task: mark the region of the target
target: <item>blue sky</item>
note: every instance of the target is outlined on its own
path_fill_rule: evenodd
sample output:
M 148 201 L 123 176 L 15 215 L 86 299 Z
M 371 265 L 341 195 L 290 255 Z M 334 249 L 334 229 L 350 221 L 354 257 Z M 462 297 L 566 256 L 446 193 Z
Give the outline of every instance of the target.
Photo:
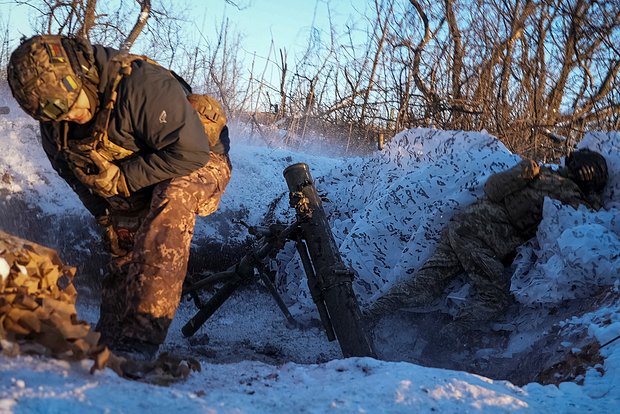
M 275 84 L 279 81 L 280 70 L 277 64 L 280 60 L 279 49 L 286 49 L 289 68 L 293 67 L 302 59 L 307 48 L 311 32 L 324 45 L 329 45 L 330 35 L 330 20 L 341 42 L 352 27 L 362 31 L 352 32 L 355 39 L 361 32 L 364 40 L 363 28 L 366 24 L 365 11 L 374 5 L 374 0 L 233 0 L 240 7 L 236 7 L 223 0 L 174 0 L 174 4 L 179 4 L 178 12 L 186 16 L 188 20 L 183 26 L 188 35 L 190 46 L 204 47 L 206 43 L 213 45 L 217 40 L 216 34 L 224 18 L 229 20 L 229 35 L 240 35 L 242 51 L 239 55 L 248 68 L 252 65 L 255 74 L 261 73 L 265 82 Z M 10 38 L 10 50 L 16 47 L 20 38 L 24 36 L 28 37 L 34 34 L 31 23 L 39 13 L 31 6 L 23 4 L 17 6 L 13 0 L 0 0 L 0 31 L 8 21 Z M 160 62 L 169 66 L 177 71 L 181 70 L 179 64 L 160 60 Z M 138 10 L 136 2 L 132 0 L 123 0 L 125 5 Z M 145 53 L 137 42 L 131 52 L 138 53 Z M 269 57 L 272 64 L 266 65 L 266 59 L 270 51 L 272 39 L 274 44 Z M 154 0 L 154 9 L 160 1 Z M 119 47 L 115 43 L 106 46 Z M 179 10 L 190 10 L 185 14 Z
M 212 0 L 204 7 L 202 2 L 195 2 L 194 8 L 197 12 L 197 24 L 208 34 L 209 24 L 216 24 L 225 16 L 232 22 L 235 30 L 246 35 L 244 39 L 244 48 L 247 52 L 262 55 L 267 55 L 272 37 L 276 48 L 286 48 L 289 52 L 303 50 L 307 47 L 309 31 L 314 27 L 319 30 L 320 36 L 328 40 L 330 23 L 328 10 L 331 10 L 332 23 L 340 35 L 345 34 L 346 26 L 363 20 L 362 12 L 372 3 L 368 1 L 340 0 L 243 0 L 236 2 L 243 7 L 239 9 L 227 4 L 224 0 Z M 205 12 L 210 13 L 205 19 Z
M 244 35 L 243 40 L 244 49 L 251 54 L 255 52 L 260 56 L 268 53 L 272 37 L 274 39 L 276 49 L 285 48 L 291 53 L 297 50 L 303 50 L 306 46 L 311 26 L 317 28 L 320 34 L 328 39 L 329 33 L 328 9 L 330 9 L 333 23 L 340 35 L 344 33 L 346 25 L 364 20 L 361 13 L 373 2 L 367 1 L 341 0 L 235 0 L 240 8 L 235 7 L 222 0 L 198 1 L 187 1 L 191 12 L 189 17 L 206 37 L 210 38 L 224 16 L 229 19 L 234 30 Z M 29 21 L 29 15 L 36 11 L 27 5 L 18 6 L 7 0 L 0 0 L 0 18 L 4 21 L 8 20 L 11 37 L 17 40 L 22 34 L 27 36 L 33 34 Z M 191 21 L 186 27 L 191 28 Z

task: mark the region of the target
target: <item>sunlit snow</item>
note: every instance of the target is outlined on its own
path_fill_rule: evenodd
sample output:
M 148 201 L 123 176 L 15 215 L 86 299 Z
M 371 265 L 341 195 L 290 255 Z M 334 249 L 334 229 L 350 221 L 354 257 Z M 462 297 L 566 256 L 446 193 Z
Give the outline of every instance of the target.
M 123 380 L 108 370 L 89 375 L 90 362 L 71 363 L 30 356 L 0 357 L 0 413 L 47 412 L 205 413 L 358 413 L 465 412 L 488 413 L 521 412 L 611 412 L 620 409 L 620 340 L 600 349 L 605 360 L 603 376 L 593 367 L 586 372 L 583 385 L 563 383 L 558 386 L 532 383 L 521 387 L 469 373 L 424 367 L 407 362 L 389 362 L 367 358 L 339 359 L 337 346 L 324 340 L 320 329 L 303 332 L 280 330 L 280 344 L 299 361 L 273 365 L 241 357 L 219 362 L 200 357 L 203 371 L 167 388 Z M 276 201 L 273 218 L 285 222 L 293 219 L 281 170 L 296 162 L 308 162 L 320 193 L 326 198 L 325 207 L 345 262 L 356 272 L 355 289 L 362 305 L 415 269 L 430 255 L 441 229 L 453 214 L 481 196 L 483 183 L 489 175 L 514 165 L 519 159 L 494 137 L 484 132 L 444 131 L 417 129 L 400 132 L 382 151 L 366 157 L 338 157 L 327 154 L 309 154 L 267 146 L 247 137 L 245 129 L 234 126 L 232 151 L 233 177 L 217 213 L 198 222 L 194 244 L 209 238 L 225 243 L 246 238 L 243 227 L 230 221 L 233 216 L 252 224 L 262 224 L 269 205 Z M 537 312 L 566 299 L 584 297 L 600 286 L 614 286 L 617 293 L 620 268 L 620 133 L 589 134 L 580 145 L 601 151 L 608 159 L 611 180 L 605 194 L 605 210 L 598 212 L 566 207 L 547 199 L 544 217 L 536 237 L 523 247 L 514 265 L 513 294 L 524 305 L 540 305 Z M 5 199 L 0 202 L 0 214 L 6 214 L 7 199 L 18 198 L 40 209 L 36 214 L 60 221 L 64 216 L 83 217 L 83 223 L 95 227 L 71 190 L 52 170 L 37 140 L 37 124 L 15 110 L 10 116 L 0 116 L 0 192 Z M 230 336 L 214 337 L 211 341 L 225 341 L 233 336 L 252 345 L 270 340 L 260 335 L 282 321 L 277 312 L 264 316 L 270 298 L 244 296 L 245 302 L 235 302 L 207 329 L 228 331 Z M 298 262 L 290 245 L 279 256 L 276 266 L 280 288 L 296 317 L 311 318 L 315 311 Z M 602 344 L 620 335 L 620 303 L 564 320 L 562 327 L 583 326 Z M 166 346 L 176 349 L 187 346 L 177 329 L 184 321 L 175 320 Z M 81 319 L 96 321 L 96 304 L 83 303 L 79 309 Z M 322 354 L 323 363 L 303 363 L 305 354 Z M 183 304 L 176 318 L 187 318 L 192 312 L 191 305 Z M 40 216 L 27 218 L 30 227 Z M 32 235 L 36 228 L 29 228 L 22 235 Z M 6 224 L 0 216 L 0 229 Z M 61 240 L 63 227 L 57 228 Z

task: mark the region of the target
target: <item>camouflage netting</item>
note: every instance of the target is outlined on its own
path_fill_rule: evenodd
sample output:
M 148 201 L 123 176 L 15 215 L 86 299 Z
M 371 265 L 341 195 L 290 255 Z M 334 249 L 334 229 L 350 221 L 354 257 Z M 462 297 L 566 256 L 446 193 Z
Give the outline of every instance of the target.
M 77 292 L 73 284 L 75 268 L 63 265 L 55 251 L 0 231 L 0 348 L 4 354 L 13 355 L 24 353 L 47 355 L 62 359 L 75 360 L 89 358 L 95 361 L 91 371 L 104 368 L 110 361 L 111 353 L 107 348 L 97 345 L 99 334 L 91 330 L 86 322 L 78 320 L 75 307 Z
M 92 359 L 94 363 L 91 372 L 109 367 L 122 377 L 163 385 L 185 378 L 193 371 L 200 370 L 200 364 L 192 358 L 180 358 L 163 354 L 155 361 L 142 362 L 115 355 L 106 347 L 98 344 L 100 334 L 92 330 L 86 322 L 78 320 L 75 305 L 77 292 L 73 284 L 75 268 L 63 264 L 55 251 L 32 242 L 15 237 L 0 230 L 0 352 L 5 355 L 35 354 L 68 360 Z

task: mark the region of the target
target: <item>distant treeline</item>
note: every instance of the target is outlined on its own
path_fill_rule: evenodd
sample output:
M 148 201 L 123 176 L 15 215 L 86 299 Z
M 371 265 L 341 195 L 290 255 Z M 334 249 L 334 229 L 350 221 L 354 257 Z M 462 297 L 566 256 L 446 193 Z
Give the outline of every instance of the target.
M 366 146 L 381 134 L 387 138 L 403 128 L 432 127 L 443 129 L 486 130 L 500 138 L 513 152 L 541 159 L 556 158 L 571 148 L 587 130 L 620 130 L 620 1 L 581 0 L 373 0 L 371 11 L 342 34 L 335 29 L 326 36 L 309 35 L 307 51 L 301 56 L 289 56 L 287 50 L 271 48 L 268 56 L 252 56 L 243 51 L 242 35 L 224 18 L 214 39 L 201 37 L 200 45 L 193 44 L 182 34 L 192 30 L 183 19 L 183 11 L 164 2 L 137 1 L 139 8 L 112 6 L 109 2 L 32 0 L 39 9 L 39 31 L 86 34 L 91 40 L 130 48 L 140 32 L 136 46 L 163 64 L 173 67 L 200 91 L 216 95 L 231 115 L 270 112 L 273 116 L 259 116 L 286 128 L 299 139 L 310 133 L 332 132 L 337 140 L 346 140 L 346 147 Z M 145 26 L 138 17 L 139 11 L 151 17 Z

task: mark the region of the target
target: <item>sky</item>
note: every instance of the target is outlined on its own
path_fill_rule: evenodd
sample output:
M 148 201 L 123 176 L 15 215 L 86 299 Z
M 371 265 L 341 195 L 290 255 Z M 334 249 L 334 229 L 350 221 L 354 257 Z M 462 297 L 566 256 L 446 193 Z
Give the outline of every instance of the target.
M 532 278 L 511 287 L 521 305 L 506 344 L 492 343 L 464 354 L 443 350 L 439 362 L 451 361 L 451 367 L 423 363 L 419 350 L 424 338 L 423 324 L 408 310 L 382 320 L 373 334 L 379 358 L 342 358 L 336 342 L 327 342 L 322 331 L 310 322 L 317 319 L 294 254 L 285 248 L 274 264 L 280 290 L 296 319 L 307 324 L 304 329 L 289 329 L 265 289 L 249 288 L 236 294 L 207 322 L 192 341 L 181 337 L 180 327 L 196 311 L 189 302 L 181 305 L 162 350 L 189 353 L 199 360 L 203 368 L 185 380 L 166 387 L 121 379 L 110 370 L 89 374 L 90 361 L 70 362 L 34 356 L 0 357 L 0 413 L 168 413 L 172 410 L 187 413 L 433 413 L 543 413 L 616 412 L 620 407 L 620 341 L 611 342 L 600 350 L 603 362 L 590 366 L 575 378 L 549 386 L 530 381 L 508 382 L 508 371 L 486 375 L 456 368 L 465 360 L 499 365 L 522 360 L 523 355 L 566 352 L 578 359 L 583 346 L 595 338 L 602 345 L 620 335 L 620 312 L 618 275 L 620 235 L 620 133 L 588 135 L 580 145 L 602 151 L 608 158 L 611 179 L 604 195 L 605 210 L 597 213 L 560 206 L 549 199 L 545 205 L 545 217 L 536 238 L 521 251 L 517 264 L 523 277 L 530 274 Z M 216 214 L 198 220 L 193 248 L 210 239 L 221 245 L 246 238 L 244 227 L 232 224 L 233 217 L 253 225 L 262 224 L 268 206 L 287 190 L 281 173 L 288 164 L 307 162 L 320 192 L 327 200 L 324 205 L 345 262 L 357 273 L 355 289 L 363 306 L 377 293 L 402 276 L 402 268 L 417 265 L 428 255 L 438 232 L 451 215 L 480 195 L 486 175 L 516 164 L 519 158 L 488 133 L 418 129 L 402 131 L 382 151 L 363 157 L 329 156 L 329 144 L 317 137 L 310 148 L 299 142 L 288 148 L 253 136 L 244 125 L 231 125 L 233 176 Z M 9 228 L 61 251 L 60 257 L 79 268 L 76 283 L 86 277 L 84 264 L 95 256 L 97 230 L 76 197 L 51 168 L 37 141 L 36 123 L 14 108 L 9 115 L 0 115 L 0 190 L 5 196 L 0 202 L 0 228 Z M 86 297 L 78 301 L 78 317 L 92 324 L 98 319 L 97 301 Z M 565 300 L 567 294 L 591 295 L 601 285 L 612 285 L 598 302 L 580 302 L 577 309 Z M 518 295 L 540 279 L 549 281 L 546 297 Z M 286 198 L 275 206 L 274 217 L 285 222 L 293 218 Z M 445 312 L 452 306 L 448 300 L 438 304 L 437 312 Z M 551 348 L 539 348 L 539 339 L 552 342 Z
M 205 37 L 210 38 L 224 17 L 230 19 L 233 28 L 244 36 L 244 48 L 249 54 L 267 55 L 273 38 L 276 49 L 283 48 L 290 50 L 302 50 L 306 47 L 310 28 L 315 27 L 322 36 L 328 36 L 330 24 L 328 9 L 331 11 L 331 18 L 336 28 L 343 33 L 347 24 L 351 26 L 362 20 L 361 15 L 368 6 L 367 2 L 356 2 L 352 0 L 242 0 L 236 1 L 237 7 L 228 3 L 224 0 L 213 0 L 206 1 L 187 0 L 188 31 L 197 28 Z M 0 0 L 2 8 L 1 17 L 8 22 L 11 33 L 18 38 L 23 34 L 27 36 L 32 34 L 28 17 L 35 12 L 29 5 L 17 5 L 7 0 Z
M 244 40 L 244 49 L 250 53 L 266 54 L 273 38 L 276 48 L 285 47 L 290 50 L 296 49 L 302 50 L 307 46 L 308 36 L 311 28 L 315 27 L 324 39 L 329 40 L 330 18 L 339 32 L 343 34 L 346 24 L 352 25 L 362 19 L 362 15 L 367 5 L 364 1 L 358 2 L 347 0 L 294 0 L 290 1 L 274 0 L 244 0 L 238 3 L 246 6 L 239 9 L 232 6 L 223 1 L 218 3 L 213 1 L 203 10 L 212 14 L 207 21 L 214 17 L 220 21 L 223 15 L 230 19 L 234 26 L 239 32 L 248 34 Z M 194 6 L 196 11 L 200 12 L 202 6 Z M 207 28 L 209 24 L 205 22 L 203 28 Z
M 308 40 L 311 34 L 327 44 L 330 36 L 330 18 L 339 37 L 351 32 L 348 28 L 363 27 L 365 20 L 362 13 L 373 3 L 369 1 L 357 2 L 353 0 L 236 0 L 237 7 L 228 3 L 224 0 L 212 0 L 206 1 L 188 0 L 180 3 L 187 5 L 185 29 L 190 33 L 187 38 L 200 47 L 206 43 L 215 44 L 218 31 L 224 18 L 229 20 L 231 33 L 240 35 L 242 51 L 239 55 L 249 70 L 250 65 L 255 64 L 255 73 L 262 73 L 265 66 L 264 81 L 274 85 L 279 81 L 280 73 L 277 65 L 269 64 L 267 58 L 271 63 L 280 61 L 279 49 L 286 50 L 289 68 L 302 57 L 308 46 Z M 22 35 L 29 36 L 33 34 L 30 23 L 35 10 L 27 4 L 17 5 L 8 0 L 0 0 L 0 18 L 3 23 L 8 20 L 9 31 L 13 49 Z M 141 54 L 138 41 L 132 51 Z M 360 34 L 359 29 L 352 31 L 354 37 Z M 125 0 L 131 4 L 137 10 L 136 2 Z M 119 45 L 107 45 L 115 47 Z
M 328 46 L 332 24 L 337 36 L 344 36 L 352 32 L 355 39 L 365 21 L 363 14 L 372 2 L 348 0 L 294 0 L 290 1 L 276 0 L 242 0 L 237 3 L 240 7 L 234 7 L 222 0 L 216 1 L 211 0 L 207 7 L 201 2 L 190 2 L 194 11 L 195 23 L 201 34 L 213 43 L 214 33 L 224 18 L 229 19 L 231 29 L 241 35 L 241 47 L 245 55 L 245 65 L 254 63 L 260 74 L 268 59 L 272 62 L 280 63 L 280 50 L 286 51 L 289 67 L 304 56 L 311 36 Z M 281 75 L 277 65 L 269 64 L 264 78 L 273 85 L 277 84 Z

